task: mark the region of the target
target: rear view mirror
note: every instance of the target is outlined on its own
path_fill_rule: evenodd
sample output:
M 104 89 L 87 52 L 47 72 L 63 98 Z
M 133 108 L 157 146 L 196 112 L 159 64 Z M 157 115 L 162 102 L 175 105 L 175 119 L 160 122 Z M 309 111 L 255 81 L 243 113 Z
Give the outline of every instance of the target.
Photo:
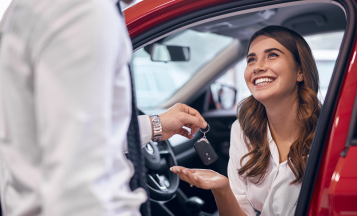
M 190 59 L 190 48 L 188 47 L 169 45 L 154 43 L 151 49 L 151 60 L 154 61 L 158 62 L 183 61 L 189 61 Z

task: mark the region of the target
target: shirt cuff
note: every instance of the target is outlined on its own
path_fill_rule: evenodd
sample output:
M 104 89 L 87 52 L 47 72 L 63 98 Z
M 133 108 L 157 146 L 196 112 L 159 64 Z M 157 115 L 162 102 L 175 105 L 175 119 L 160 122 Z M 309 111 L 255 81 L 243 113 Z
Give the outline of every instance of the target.
M 142 147 L 143 147 L 151 140 L 152 134 L 152 124 L 149 116 L 147 115 L 140 115 L 137 117 L 139 126 L 141 142 Z

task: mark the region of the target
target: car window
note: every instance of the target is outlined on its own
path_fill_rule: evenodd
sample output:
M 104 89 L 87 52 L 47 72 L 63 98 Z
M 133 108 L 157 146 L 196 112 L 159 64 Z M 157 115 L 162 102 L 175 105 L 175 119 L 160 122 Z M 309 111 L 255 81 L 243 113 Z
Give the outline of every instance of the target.
M 315 19 L 325 20 L 324 16 L 319 13 L 306 14 L 307 7 L 303 5 L 264 10 L 235 16 L 228 16 L 217 20 L 213 19 L 209 22 L 191 26 L 190 28 L 174 32 L 167 36 L 136 50 L 133 54 L 132 66 L 139 109 L 146 112 L 157 109 L 167 108 L 178 102 L 185 103 L 195 100 L 202 92 L 197 91 L 210 87 L 211 93 L 208 109 L 235 109 L 235 105 L 243 99 L 251 95 L 245 83 L 243 74 L 246 66 L 245 57 L 246 46 L 249 39 L 256 31 L 267 25 L 282 25 L 293 29 L 304 36 L 311 48 L 315 58 L 320 77 L 320 89 L 317 96 L 323 104 L 338 54 L 344 32 L 345 16 L 334 4 L 311 4 L 308 10 L 324 11 L 325 15 L 334 14 L 335 24 L 329 30 L 323 29 L 329 26 L 322 23 L 320 27 L 314 26 Z M 174 61 L 169 50 L 169 46 L 188 47 L 191 56 L 184 60 Z M 165 52 L 155 53 L 153 47 L 167 47 Z M 161 62 L 154 61 L 158 55 Z M 302 25 L 301 22 L 308 24 L 308 26 Z M 195 96 L 188 96 L 197 92 Z M 297 15 L 287 16 L 292 13 Z
M 317 34 L 304 37 L 311 49 L 316 62 L 317 68 L 319 73 L 320 85 L 320 89 L 318 93 L 318 97 L 323 104 L 335 64 L 339 51 L 343 36 L 343 31 L 338 32 Z M 240 61 L 220 77 L 211 85 L 211 90 L 213 98 L 215 104 L 219 104 L 213 109 L 220 109 L 225 107 L 220 106 L 219 99 L 219 90 L 222 85 L 234 87 L 237 90 L 236 101 L 238 103 L 243 99 L 251 95 L 249 90 L 245 83 L 244 78 L 244 72 L 246 65 L 246 61 L 247 60 L 243 59 Z M 223 100 L 227 100 L 230 102 L 231 100 L 229 96 L 225 95 L 225 91 L 223 91 L 223 96 L 221 96 L 223 101 L 222 103 L 228 103 Z M 228 107 L 234 109 L 236 107 Z
M 155 108 L 165 101 L 180 88 L 203 66 L 218 55 L 223 50 L 232 43 L 233 38 L 228 37 L 206 32 L 200 32 L 192 30 L 186 30 L 169 37 L 162 41 L 161 44 L 172 45 L 186 46 L 190 48 L 190 59 L 187 61 L 181 61 L 175 62 L 171 61 L 165 62 L 157 62 L 151 60 L 151 56 L 145 47 L 138 50 L 133 53 L 132 67 L 134 75 L 138 106 L 140 109 L 151 108 Z

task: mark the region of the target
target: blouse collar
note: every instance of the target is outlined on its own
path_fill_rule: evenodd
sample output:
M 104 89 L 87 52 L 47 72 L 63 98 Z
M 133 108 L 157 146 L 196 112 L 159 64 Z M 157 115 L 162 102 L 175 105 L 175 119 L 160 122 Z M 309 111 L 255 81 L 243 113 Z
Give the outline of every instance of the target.
M 279 152 L 277 148 L 276 144 L 272 137 L 270 129 L 269 124 L 267 124 L 267 138 L 269 145 L 269 147 L 271 154 L 272 157 L 277 166 L 279 166 L 280 162 L 279 164 L 280 159 L 279 156 Z

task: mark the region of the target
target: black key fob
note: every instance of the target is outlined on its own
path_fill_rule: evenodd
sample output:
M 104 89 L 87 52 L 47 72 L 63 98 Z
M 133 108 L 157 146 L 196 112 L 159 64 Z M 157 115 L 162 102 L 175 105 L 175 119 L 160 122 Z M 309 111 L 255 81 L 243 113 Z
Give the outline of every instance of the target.
M 208 165 L 214 162 L 218 159 L 218 157 L 215 151 L 208 140 L 204 137 L 200 139 L 194 144 L 194 147 L 200 158 L 205 165 Z

